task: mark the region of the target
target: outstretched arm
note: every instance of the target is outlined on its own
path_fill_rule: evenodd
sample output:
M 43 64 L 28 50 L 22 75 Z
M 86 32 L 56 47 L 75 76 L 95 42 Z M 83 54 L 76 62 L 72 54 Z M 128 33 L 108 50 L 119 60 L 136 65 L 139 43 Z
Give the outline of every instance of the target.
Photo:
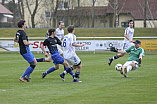
M 75 43 L 75 45 L 73 42 L 72 46 L 79 47 L 81 47 L 87 44 L 84 43 L 80 44 Z

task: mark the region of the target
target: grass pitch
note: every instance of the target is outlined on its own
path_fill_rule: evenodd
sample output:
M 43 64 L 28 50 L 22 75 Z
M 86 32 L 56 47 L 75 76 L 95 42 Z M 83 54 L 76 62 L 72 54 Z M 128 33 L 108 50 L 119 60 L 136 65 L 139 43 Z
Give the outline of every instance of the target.
M 157 71 L 156 67 L 157 57 L 157 52 L 145 52 L 145 56 L 142 62 L 142 66 L 136 70 L 128 73 L 128 78 L 124 78 L 119 72 L 115 70 L 114 66 L 118 63 L 124 64 L 128 57 L 127 55 L 114 61 L 110 67 L 108 65 L 108 58 L 113 56 L 116 53 L 108 52 L 97 52 L 94 55 L 93 52 L 78 52 L 78 55 L 82 61 L 83 66 L 80 77 L 80 80 L 84 82 L 80 83 L 73 83 L 71 75 L 66 75 L 65 82 L 62 82 L 59 76 L 60 73 L 63 72 L 63 68 L 61 65 L 59 70 L 49 74 L 43 79 L 41 77 L 41 73 L 45 71 L 50 67 L 54 66 L 52 62 L 48 62 L 38 63 L 34 71 L 31 75 L 31 82 L 27 83 L 23 83 L 18 80 L 25 70 L 29 65 L 22 57 L 19 53 L 10 53 L 12 52 L 7 53 L 1 52 L 0 55 L 0 104 L 157 104 Z M 44 54 L 40 54 L 34 53 L 35 57 L 38 58 L 44 57 Z

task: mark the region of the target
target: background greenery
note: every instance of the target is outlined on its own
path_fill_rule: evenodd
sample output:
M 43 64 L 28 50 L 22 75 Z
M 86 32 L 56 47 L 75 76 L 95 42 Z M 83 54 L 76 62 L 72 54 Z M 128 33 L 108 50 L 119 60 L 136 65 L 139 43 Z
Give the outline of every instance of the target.
M 95 36 L 100 37 L 123 37 L 124 35 L 125 28 L 75 28 L 75 35 L 78 37 L 97 37 Z M 157 29 L 155 28 L 135 28 L 135 32 L 134 36 L 137 37 L 157 36 Z M 26 32 L 29 37 L 44 37 L 46 32 L 49 29 L 47 28 L 29 28 L 25 30 L 27 31 Z M 14 37 L 18 28 L 0 28 L 0 37 Z M 66 28 L 64 28 L 65 32 L 66 35 L 67 33 L 67 32 Z
M 22 83 L 18 80 L 25 70 L 29 65 L 22 57 L 18 52 L 6 52 L 0 53 L 0 86 L 0 104 L 60 104 L 157 104 L 157 85 L 156 74 L 157 72 L 156 67 L 157 57 L 156 59 L 157 53 L 153 51 L 147 51 L 145 56 L 142 62 L 142 66 L 136 70 L 128 73 L 128 78 L 124 78 L 119 72 L 115 70 L 114 66 L 118 63 L 124 64 L 128 57 L 128 54 L 122 58 L 120 58 L 112 63 L 111 66 L 108 66 L 108 58 L 113 56 L 116 53 L 108 52 L 97 52 L 94 55 L 93 52 L 76 52 L 82 61 L 83 66 L 80 77 L 80 80 L 84 82 L 80 83 L 73 83 L 71 75 L 66 75 L 65 82 L 62 82 L 59 76 L 60 73 L 63 72 L 63 68 L 61 65 L 59 70 L 49 74 L 43 79 L 41 77 L 41 73 L 45 71 L 50 67 L 54 66 L 52 62 L 48 62 L 38 63 L 34 71 L 31 75 L 31 82 Z M 34 53 L 35 57 L 38 58 L 44 57 L 44 54 L 40 54 Z

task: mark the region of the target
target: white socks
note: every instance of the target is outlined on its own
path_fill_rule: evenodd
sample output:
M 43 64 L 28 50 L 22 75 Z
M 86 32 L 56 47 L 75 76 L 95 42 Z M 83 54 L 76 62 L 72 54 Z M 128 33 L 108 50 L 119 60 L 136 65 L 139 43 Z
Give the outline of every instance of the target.
M 127 73 L 132 70 L 132 66 L 129 65 L 127 68 Z

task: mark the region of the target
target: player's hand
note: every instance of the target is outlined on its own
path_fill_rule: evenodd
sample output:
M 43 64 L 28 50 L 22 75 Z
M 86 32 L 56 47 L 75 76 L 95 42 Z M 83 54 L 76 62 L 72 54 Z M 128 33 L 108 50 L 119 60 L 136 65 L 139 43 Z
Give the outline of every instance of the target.
M 33 46 L 34 42 L 29 42 L 31 46 L 32 44 Z
M 141 58 L 139 58 L 139 67 L 141 67 Z
M 130 40 L 130 42 L 135 42 L 132 40 Z
M 83 46 L 87 44 L 83 43 L 80 45 Z
M 111 46 L 110 51 L 117 52 L 118 52 L 118 49 L 114 47 L 112 47 Z
M 46 51 L 45 56 L 48 57 L 48 53 Z

